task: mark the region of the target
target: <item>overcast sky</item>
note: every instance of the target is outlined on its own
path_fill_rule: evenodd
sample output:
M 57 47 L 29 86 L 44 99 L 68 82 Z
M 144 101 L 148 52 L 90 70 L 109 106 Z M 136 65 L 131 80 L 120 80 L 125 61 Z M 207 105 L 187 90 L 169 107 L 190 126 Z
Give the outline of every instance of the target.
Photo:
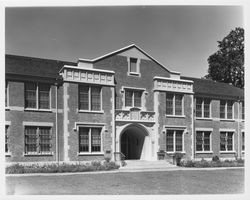
M 217 50 L 217 41 L 223 39 L 230 31 L 236 27 L 243 27 L 243 7 L 231 6 L 159 6 L 125 6 L 121 7 L 88 7 L 40 8 L 6 8 L 5 20 L 6 20 L 5 28 L 6 33 L 5 40 L 5 48 L 7 54 L 12 54 L 76 62 L 78 58 L 84 58 L 91 59 L 121 48 L 134 43 L 144 50 L 161 63 L 171 70 L 178 71 L 184 76 L 200 77 L 204 76 L 207 72 L 208 67 L 207 58 Z

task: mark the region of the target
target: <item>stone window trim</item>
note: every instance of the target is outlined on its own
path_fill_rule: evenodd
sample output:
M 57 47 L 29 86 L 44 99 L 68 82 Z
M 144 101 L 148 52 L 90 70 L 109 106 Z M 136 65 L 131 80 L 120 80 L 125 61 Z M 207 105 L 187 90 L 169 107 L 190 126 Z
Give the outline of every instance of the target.
M 47 122 L 23 122 L 24 141 L 24 151 L 23 156 L 53 156 L 54 154 L 54 152 L 52 150 L 52 138 L 53 134 L 52 130 L 53 126 L 53 123 Z M 26 136 L 27 138 L 26 132 L 26 128 L 28 127 L 32 127 L 36 128 L 36 148 L 37 148 L 36 152 L 28 152 L 26 148 Z M 49 130 L 49 146 L 50 150 L 47 152 L 41 152 L 41 143 L 40 145 L 41 139 L 41 134 L 40 130 L 43 128 L 48 128 Z M 48 138 L 45 139 L 48 140 Z
M 166 93 L 166 112 L 165 116 L 168 117 L 174 117 L 181 118 L 185 118 L 184 111 L 184 95 L 183 93 L 167 92 Z M 176 114 L 176 108 L 175 110 L 176 104 L 175 106 L 176 102 L 175 99 L 176 95 L 181 95 L 182 97 L 181 102 L 182 100 L 181 107 L 181 114 L 179 115 L 180 114 Z M 167 97 L 168 93 L 169 95 L 173 95 L 172 100 L 172 113 L 174 114 L 167 114 Z
M 147 93 L 146 88 L 140 88 L 134 87 L 122 86 L 122 87 L 120 91 L 120 92 L 122 96 L 122 110 L 131 110 L 129 109 L 134 108 L 134 100 L 132 96 L 132 106 L 126 106 L 125 101 L 125 91 L 127 90 L 138 91 L 142 92 L 141 99 L 141 107 L 137 107 L 142 111 L 146 111 L 146 96 L 148 95 L 148 91 Z
M 82 113 L 97 113 L 102 114 L 104 113 L 103 106 L 103 99 L 102 94 L 103 96 L 103 92 L 102 89 L 103 91 L 102 85 L 83 84 L 79 84 L 78 87 L 78 105 L 77 112 Z M 92 110 L 91 107 L 92 100 L 91 99 L 91 95 L 92 87 L 96 87 L 100 88 L 100 110 Z M 89 87 L 88 92 L 88 111 L 86 108 L 86 110 L 84 109 L 80 109 L 80 87 L 82 86 L 87 86 Z
M 210 98 L 202 97 L 196 97 L 195 100 L 195 119 L 201 119 L 208 120 L 212 120 L 212 102 Z M 201 112 L 202 116 L 198 117 L 197 116 L 196 112 L 197 110 L 196 105 L 197 107 L 197 99 L 202 99 Z M 208 100 L 209 102 L 209 117 L 205 117 L 204 115 L 205 109 L 204 110 L 205 100 Z
M 236 130 L 234 129 L 219 129 L 220 138 L 221 137 L 221 133 L 224 132 L 226 133 L 226 138 L 225 136 L 226 142 L 226 150 L 221 150 L 221 146 L 219 149 L 220 149 L 220 153 L 222 154 L 226 153 L 224 154 L 229 153 L 236 153 L 235 148 L 234 141 L 235 141 L 234 137 L 235 137 Z M 232 150 L 228 150 L 227 144 L 228 142 L 228 133 L 232 133 Z M 220 145 L 221 143 L 221 138 L 220 139 Z
M 26 104 L 25 102 L 26 100 L 26 93 L 25 95 L 26 89 L 26 85 L 30 83 L 32 84 L 36 84 L 36 108 L 25 107 L 27 106 L 25 105 L 24 106 L 24 111 L 33 111 L 50 112 L 52 111 L 51 106 L 52 106 L 51 103 L 52 102 L 51 87 L 52 85 L 48 83 L 43 82 L 27 81 L 28 82 L 24 82 L 24 104 Z M 50 89 L 49 90 L 49 108 L 39 108 L 39 84 L 44 84 L 49 85 Z
M 139 58 L 131 57 L 127 57 L 128 66 L 128 70 L 127 74 L 128 76 L 141 77 L 140 68 L 140 64 L 141 60 Z M 136 60 L 136 72 L 132 72 L 131 69 L 131 60 Z
M 9 81 L 5 81 L 5 109 L 8 110 L 9 108 Z
M 75 123 L 74 131 L 77 133 L 78 137 L 78 147 L 77 156 L 92 155 L 104 155 L 103 146 L 103 136 L 106 131 L 107 133 L 107 130 L 105 126 L 105 124 L 99 123 L 82 123 L 78 122 L 80 123 Z M 89 140 L 88 148 L 89 148 L 88 152 L 80 152 L 80 148 L 79 133 L 80 128 L 89 128 L 88 138 Z M 93 127 L 94 128 L 102 129 L 100 131 L 100 151 L 96 151 L 96 152 L 91 150 L 92 140 L 91 136 Z
M 202 141 L 203 139 L 202 146 L 202 150 L 197 150 L 196 146 L 197 138 L 195 139 L 195 151 L 197 154 L 202 153 L 206 153 L 204 154 L 209 153 L 207 154 L 213 153 L 212 146 L 212 137 L 213 129 L 211 128 L 196 128 L 195 130 L 196 138 L 197 136 L 197 132 L 202 132 Z M 204 150 L 204 138 L 205 132 L 209 132 L 210 133 L 209 136 L 209 150 Z
M 234 108 L 235 102 L 233 100 L 227 100 L 221 99 L 220 101 L 220 112 L 219 110 L 220 116 L 220 121 L 235 121 L 234 114 Z M 232 103 L 232 118 L 228 118 L 228 103 L 231 101 Z M 225 117 L 223 117 L 225 118 L 221 117 L 221 110 L 222 104 L 221 104 L 224 100 L 225 104 L 224 108 L 225 112 Z
M 163 126 L 163 134 L 165 134 L 166 136 L 166 142 L 167 142 L 167 131 L 170 130 L 174 131 L 173 140 L 173 151 L 167 151 L 167 143 L 166 144 L 166 153 L 171 154 L 178 153 L 176 152 L 185 154 L 186 152 L 185 153 L 184 138 L 184 134 L 188 133 L 187 132 L 187 131 L 186 127 L 178 126 L 180 127 L 176 126 Z M 182 151 L 176 151 L 176 131 L 182 131 Z

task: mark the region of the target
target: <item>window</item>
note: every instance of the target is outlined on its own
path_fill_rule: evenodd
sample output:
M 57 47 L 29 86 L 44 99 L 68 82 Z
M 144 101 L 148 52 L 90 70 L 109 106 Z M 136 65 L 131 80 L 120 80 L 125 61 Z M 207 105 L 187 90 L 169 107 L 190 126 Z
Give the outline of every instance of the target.
M 28 154 L 50 154 L 51 152 L 51 139 L 52 141 L 51 132 L 51 127 L 43 127 L 29 126 L 25 126 L 25 153 Z
M 139 60 L 136 58 L 129 58 L 129 67 L 128 65 L 129 69 L 129 73 L 127 74 L 133 75 L 137 75 L 137 77 L 140 73 L 139 66 Z
M 196 151 L 208 151 L 212 150 L 210 148 L 210 136 L 211 132 L 209 131 L 197 131 L 196 134 Z
M 5 128 L 5 153 L 9 153 L 9 125 L 6 125 Z
M 210 104 L 211 100 L 209 99 L 200 98 L 196 98 L 196 117 L 205 118 L 210 118 Z
M 178 94 L 174 94 L 168 93 L 166 95 L 166 114 L 169 115 L 182 115 L 183 113 L 183 95 Z
M 242 151 L 245 151 L 245 134 L 244 133 L 246 132 L 242 132 Z
M 142 105 L 141 106 L 142 102 L 141 104 L 142 91 L 138 90 L 125 89 L 125 107 L 141 107 Z
M 167 152 L 177 152 L 175 151 L 182 152 L 183 150 L 183 130 L 167 130 L 166 137 L 166 148 Z
M 97 152 L 101 152 L 101 128 L 85 127 L 79 127 L 79 152 L 82 153 L 88 153 Z
M 245 106 L 243 101 L 242 104 L 242 119 L 245 119 Z
M 50 86 L 49 84 L 39 83 L 25 83 L 25 108 L 40 109 L 50 109 Z
M 220 151 L 233 151 L 233 132 L 220 132 Z
M 79 110 L 96 111 L 101 111 L 101 87 L 96 86 L 80 85 L 79 86 Z
M 8 82 L 5 82 L 5 107 L 8 107 L 9 105 L 9 86 Z
M 229 101 L 221 100 L 220 103 L 220 118 L 223 119 L 233 119 L 233 101 Z

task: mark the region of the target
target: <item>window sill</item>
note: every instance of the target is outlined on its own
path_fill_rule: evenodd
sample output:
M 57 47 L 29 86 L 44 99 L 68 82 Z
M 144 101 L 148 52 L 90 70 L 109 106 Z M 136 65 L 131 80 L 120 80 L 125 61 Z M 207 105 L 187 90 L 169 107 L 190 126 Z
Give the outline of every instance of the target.
M 51 153 L 42 153 L 44 154 L 38 153 L 31 153 L 33 154 L 29 153 L 24 153 L 23 156 L 26 156 L 24 157 L 29 156 L 53 156 L 54 155 L 52 151 Z
M 220 151 L 220 154 L 235 154 L 237 152 L 235 151 Z
M 196 120 L 205 120 L 212 121 L 212 118 L 205 118 L 199 117 L 195 117 Z
M 235 122 L 235 119 L 220 119 L 220 121 L 226 121 L 231 122 Z
M 185 118 L 187 116 L 183 115 L 165 115 L 166 117 L 177 118 Z
M 104 111 L 103 110 L 99 111 L 83 110 L 78 110 L 79 113 L 91 113 L 104 114 Z
M 25 108 L 24 111 L 38 112 L 52 112 L 52 110 L 50 109 L 35 109 L 29 108 Z
M 100 156 L 104 155 L 104 152 L 92 152 L 94 153 L 88 152 L 83 152 L 79 153 L 78 151 L 77 155 L 80 156 L 93 156 L 102 155 Z
M 128 72 L 129 77 L 130 76 L 134 76 L 139 77 L 142 75 L 140 73 L 134 72 Z
M 212 151 L 197 151 L 194 153 L 199 154 L 212 154 L 214 152 Z
M 8 111 L 11 109 L 9 107 L 5 107 L 5 110 Z
M 170 152 L 165 151 L 166 154 L 172 156 L 177 153 L 183 154 L 187 154 L 186 153 L 185 151 L 181 151 L 180 153 L 180 151 Z
M 5 155 L 5 157 L 11 157 L 11 153 L 10 152 L 6 152 Z

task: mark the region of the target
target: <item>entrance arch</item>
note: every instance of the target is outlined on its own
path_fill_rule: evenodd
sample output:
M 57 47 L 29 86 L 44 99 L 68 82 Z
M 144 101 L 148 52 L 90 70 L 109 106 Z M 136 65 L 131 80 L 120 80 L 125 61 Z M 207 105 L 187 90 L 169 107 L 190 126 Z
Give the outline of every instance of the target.
M 121 152 L 125 155 L 125 159 L 127 160 L 132 159 L 147 160 L 147 158 L 149 151 L 150 145 L 149 140 L 150 138 L 147 130 L 143 126 L 136 124 L 132 124 L 128 126 L 122 131 L 120 138 L 120 148 Z

